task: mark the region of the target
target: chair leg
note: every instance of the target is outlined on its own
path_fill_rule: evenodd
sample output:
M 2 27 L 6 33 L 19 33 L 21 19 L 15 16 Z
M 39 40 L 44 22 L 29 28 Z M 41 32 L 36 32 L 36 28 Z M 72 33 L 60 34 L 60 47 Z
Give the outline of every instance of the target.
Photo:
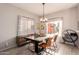
M 46 48 L 49 49 L 49 52 L 45 50 L 45 52 L 51 55 L 55 55 L 55 54 L 57 51 L 57 46 L 55 42 L 54 46 L 51 46 L 54 48 Z
M 45 53 L 52 55 L 56 54 L 55 53 L 54 50 L 52 54 L 52 51 L 49 52 L 45 50 Z

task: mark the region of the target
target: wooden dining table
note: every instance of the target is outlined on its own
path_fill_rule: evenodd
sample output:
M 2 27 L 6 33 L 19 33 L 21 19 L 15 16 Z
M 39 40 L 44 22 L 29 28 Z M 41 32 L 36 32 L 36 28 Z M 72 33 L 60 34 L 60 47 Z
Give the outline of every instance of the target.
M 34 44 L 36 54 L 39 54 L 40 51 L 38 45 L 39 47 L 39 43 L 44 42 L 45 42 L 45 39 L 49 37 L 43 36 L 45 37 L 40 37 L 30 36 L 28 37 L 23 37 L 27 40 L 31 40 Z

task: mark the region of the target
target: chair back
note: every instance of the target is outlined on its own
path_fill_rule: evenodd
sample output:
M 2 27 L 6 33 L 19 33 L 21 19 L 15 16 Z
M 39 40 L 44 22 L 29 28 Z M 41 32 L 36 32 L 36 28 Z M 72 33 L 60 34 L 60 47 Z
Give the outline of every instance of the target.
M 54 42 L 56 42 L 58 35 L 55 35 L 54 40 Z
M 52 42 L 52 39 L 54 38 L 48 38 L 48 40 L 46 44 L 47 44 L 47 47 L 50 47 Z
M 55 35 L 55 37 L 48 38 L 46 45 L 47 43 L 47 47 L 49 47 L 53 44 L 54 44 L 54 41 L 55 43 L 58 35 Z M 53 39 L 53 42 L 52 41 Z
M 40 46 L 44 48 L 47 48 L 52 46 L 52 43 L 53 45 L 57 38 L 57 35 L 53 36 L 55 37 L 50 37 L 45 40 L 47 40 L 46 43 L 42 43 Z M 53 39 L 53 43 L 52 41 Z

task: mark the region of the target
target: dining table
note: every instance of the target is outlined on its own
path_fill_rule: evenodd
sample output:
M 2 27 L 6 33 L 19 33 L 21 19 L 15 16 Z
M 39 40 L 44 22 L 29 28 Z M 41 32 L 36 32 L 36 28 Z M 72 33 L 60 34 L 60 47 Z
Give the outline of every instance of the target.
M 39 47 L 38 47 L 41 42 L 46 42 L 46 38 L 49 38 L 46 36 L 40 37 L 36 37 L 33 35 L 34 36 L 24 37 L 26 40 L 31 40 L 34 44 L 34 46 L 36 54 L 39 54 L 40 50 Z

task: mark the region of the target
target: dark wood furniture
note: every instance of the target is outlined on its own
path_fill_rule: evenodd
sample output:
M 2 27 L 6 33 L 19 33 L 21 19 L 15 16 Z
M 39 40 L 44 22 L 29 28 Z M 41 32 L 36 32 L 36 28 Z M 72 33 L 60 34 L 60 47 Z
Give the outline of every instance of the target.
M 34 38 L 36 37 L 32 38 L 34 37 L 30 37 L 35 35 L 29 35 L 27 36 L 17 36 L 16 39 L 17 46 L 22 46 L 29 43 L 33 43 L 34 45 L 35 50 L 36 54 L 39 54 L 41 51 L 41 49 L 39 49 L 39 43 L 43 42 L 42 41 L 42 40 L 46 40 L 47 37 L 40 37 Z M 49 40 L 48 43 L 45 43 L 49 45 L 48 46 L 51 44 Z M 46 48 L 46 47 L 47 46 L 43 47 Z M 50 39 L 51 41 L 51 38 Z
M 17 36 L 16 37 L 16 42 L 17 46 L 22 46 L 27 44 L 31 42 L 28 38 L 26 40 L 25 37 L 33 36 L 35 34 L 27 34 L 29 35 Z
M 18 47 L 25 45 L 31 42 L 28 38 L 26 39 L 25 40 L 24 36 L 17 36 L 16 39 L 16 43 Z
M 39 47 L 38 47 L 40 42 L 42 41 L 39 41 L 33 39 L 33 38 L 25 37 L 24 38 L 32 41 L 30 42 L 34 44 L 34 46 L 36 54 L 39 54 L 40 50 L 39 52 Z

